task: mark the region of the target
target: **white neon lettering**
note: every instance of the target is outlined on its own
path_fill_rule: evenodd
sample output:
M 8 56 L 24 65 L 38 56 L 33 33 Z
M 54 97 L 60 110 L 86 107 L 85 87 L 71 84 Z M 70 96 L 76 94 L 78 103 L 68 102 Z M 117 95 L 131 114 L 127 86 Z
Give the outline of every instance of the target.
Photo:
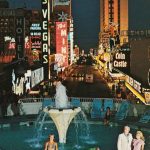
M 47 55 L 43 55 L 43 59 L 44 59 L 43 63 L 48 63 L 48 56 Z
M 47 9 L 42 9 L 42 13 L 44 18 L 48 17 L 47 16 Z

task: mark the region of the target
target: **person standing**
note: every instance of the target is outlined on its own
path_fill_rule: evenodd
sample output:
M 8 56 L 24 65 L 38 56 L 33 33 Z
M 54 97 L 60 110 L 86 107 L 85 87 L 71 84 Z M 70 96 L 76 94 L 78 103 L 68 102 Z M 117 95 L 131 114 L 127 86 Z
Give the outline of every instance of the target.
M 58 146 L 56 142 L 54 140 L 54 135 L 52 133 L 49 137 L 49 141 L 47 141 L 45 145 L 45 149 L 43 150 L 58 150 Z
M 108 108 L 107 106 L 105 115 L 104 119 L 104 123 L 105 125 L 109 125 L 110 118 L 111 116 L 111 111 L 109 106 Z
M 144 150 L 144 145 L 145 145 L 143 133 L 141 131 L 137 131 L 136 134 L 136 139 L 133 139 L 133 144 L 132 142 L 133 150 Z
M 131 146 L 133 138 L 131 133 L 129 133 L 130 131 L 130 127 L 129 126 L 125 126 L 124 128 L 124 132 L 118 136 L 117 149 L 120 150 L 131 150 Z
M 67 108 L 68 106 L 68 97 L 66 93 L 67 91 L 65 86 L 61 83 L 61 79 L 60 78 L 56 78 L 53 83 L 54 85 L 55 86 L 56 86 L 55 103 L 56 108 Z

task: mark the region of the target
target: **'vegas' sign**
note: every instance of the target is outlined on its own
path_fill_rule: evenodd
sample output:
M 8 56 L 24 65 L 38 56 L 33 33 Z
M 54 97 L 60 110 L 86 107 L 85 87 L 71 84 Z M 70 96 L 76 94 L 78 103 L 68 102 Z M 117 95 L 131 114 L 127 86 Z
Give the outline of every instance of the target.
M 49 16 L 48 18 L 49 14 L 49 1 L 47 0 L 42 0 L 42 61 L 44 69 L 44 75 L 45 79 L 48 79 L 48 76 L 49 72 L 48 74 L 49 70 L 48 72 L 49 68 L 48 70 L 49 64 L 49 54 L 48 50 L 49 52 L 49 47 L 48 42 L 49 38 L 48 34 L 49 36 L 48 31 L 48 22 Z

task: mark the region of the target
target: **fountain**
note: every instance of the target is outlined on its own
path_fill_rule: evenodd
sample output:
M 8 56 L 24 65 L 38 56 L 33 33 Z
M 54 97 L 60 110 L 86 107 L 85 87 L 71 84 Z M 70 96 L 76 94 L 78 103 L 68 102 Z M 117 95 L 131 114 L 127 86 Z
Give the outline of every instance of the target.
M 66 137 L 68 128 L 72 120 L 81 110 L 81 108 L 79 107 L 77 108 L 70 108 L 60 109 L 54 108 L 53 110 L 53 108 L 49 110 L 46 108 L 44 108 L 44 112 L 48 113 L 50 117 L 51 117 L 55 124 L 58 131 L 59 137 L 59 143 L 66 143 Z
M 44 112 L 49 114 L 50 118 L 51 117 L 55 124 L 58 131 L 59 139 L 59 143 L 66 143 L 66 137 L 68 128 L 72 120 L 81 110 L 81 108 L 79 107 L 70 107 L 69 105 L 68 98 L 66 94 L 66 88 L 61 84 L 60 80 L 56 80 L 56 83 L 54 80 L 54 85 L 56 85 L 56 89 L 55 102 L 55 106 L 57 107 L 53 108 L 45 107 L 43 110 Z

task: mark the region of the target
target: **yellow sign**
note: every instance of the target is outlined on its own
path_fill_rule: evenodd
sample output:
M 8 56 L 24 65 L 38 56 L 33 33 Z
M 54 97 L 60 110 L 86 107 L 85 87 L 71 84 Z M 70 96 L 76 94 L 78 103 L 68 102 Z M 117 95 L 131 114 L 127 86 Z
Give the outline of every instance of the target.
M 146 103 L 150 103 L 150 92 L 145 92 L 144 95 L 145 95 Z

